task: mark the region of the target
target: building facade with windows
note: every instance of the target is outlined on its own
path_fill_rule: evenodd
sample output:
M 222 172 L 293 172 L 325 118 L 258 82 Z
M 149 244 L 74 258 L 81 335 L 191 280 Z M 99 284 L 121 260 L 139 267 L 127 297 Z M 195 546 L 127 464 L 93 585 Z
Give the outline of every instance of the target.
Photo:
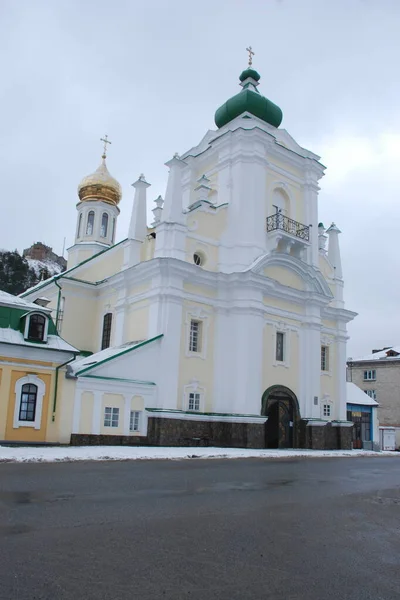
M 63 432 L 69 426 L 63 422 L 64 415 L 61 410 L 57 411 L 57 403 L 62 396 L 65 383 L 65 363 L 74 359 L 77 353 L 76 349 L 62 339 L 57 333 L 48 308 L 28 302 L 4 292 L 0 292 L 0 441 L 41 443 L 46 442 L 60 442 Z
M 395 447 L 400 449 L 400 345 L 381 349 L 374 349 L 370 355 L 354 359 L 350 358 L 347 363 L 347 379 L 357 385 L 371 399 L 377 402 L 377 414 L 380 430 L 395 429 Z
M 356 314 L 345 309 L 338 229 L 333 223 L 327 230 L 318 221 L 318 186 L 325 169 L 317 155 L 301 147 L 281 126 L 282 110 L 258 92 L 260 76 L 250 65 L 240 76 L 241 90 L 215 111 L 216 128 L 207 132 L 199 144 L 166 162 L 169 172 L 165 196 L 156 198 L 151 228 L 146 225 L 148 183 L 142 174 L 133 185 L 134 195 L 128 238 L 114 244 L 122 188 L 107 170 L 105 153 L 99 169 L 79 184 L 75 241 L 70 249 L 67 270 L 23 294 L 30 302 L 43 295 L 49 299 L 60 333 L 73 345 L 86 353 L 68 366 L 64 400 L 70 411 L 71 443 L 207 444 L 258 447 L 308 447 L 329 448 L 350 447 L 352 423 L 347 422 L 346 399 L 346 325 Z

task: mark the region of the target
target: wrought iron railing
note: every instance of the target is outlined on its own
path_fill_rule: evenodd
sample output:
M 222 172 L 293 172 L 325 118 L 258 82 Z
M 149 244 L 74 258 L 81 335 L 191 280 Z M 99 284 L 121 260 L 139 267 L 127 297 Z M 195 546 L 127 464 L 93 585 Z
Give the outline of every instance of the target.
M 303 240 L 309 241 L 310 233 L 310 227 L 289 218 L 281 213 L 276 213 L 267 217 L 267 233 L 276 230 L 282 230 Z

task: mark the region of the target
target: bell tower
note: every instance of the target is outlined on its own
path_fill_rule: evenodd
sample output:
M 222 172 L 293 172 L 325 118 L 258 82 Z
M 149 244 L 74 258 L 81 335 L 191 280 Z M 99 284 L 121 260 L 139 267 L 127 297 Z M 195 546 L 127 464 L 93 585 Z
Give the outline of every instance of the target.
M 113 245 L 115 240 L 117 218 L 120 212 L 118 205 L 122 196 L 121 185 L 110 175 L 106 164 L 107 144 L 111 143 L 106 136 L 100 139 L 104 144 L 101 164 L 94 173 L 83 178 L 78 187 L 79 202 L 76 207 L 78 212 L 74 245 L 68 249 L 68 269 Z

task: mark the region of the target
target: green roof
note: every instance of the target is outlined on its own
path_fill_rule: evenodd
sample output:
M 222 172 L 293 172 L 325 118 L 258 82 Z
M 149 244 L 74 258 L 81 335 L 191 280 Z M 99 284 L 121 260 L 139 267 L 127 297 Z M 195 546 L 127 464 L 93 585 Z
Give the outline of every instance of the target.
M 282 121 L 283 115 L 281 109 L 276 105 L 258 92 L 256 85 L 261 76 L 253 69 L 249 68 L 242 72 L 239 78 L 243 87 L 242 91 L 226 101 L 223 105 L 218 108 L 215 114 L 215 122 L 218 128 L 220 128 L 242 114 L 248 112 L 275 127 L 279 127 Z

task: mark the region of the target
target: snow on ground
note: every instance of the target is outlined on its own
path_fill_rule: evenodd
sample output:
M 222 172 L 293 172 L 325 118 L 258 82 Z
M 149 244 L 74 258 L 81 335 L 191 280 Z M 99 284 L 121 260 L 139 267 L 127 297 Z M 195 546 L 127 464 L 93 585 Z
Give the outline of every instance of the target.
M 400 456 L 400 453 L 392 452 L 377 452 L 358 450 L 341 451 L 293 450 L 262 450 L 227 448 L 177 447 L 132 447 L 110 446 L 60 447 L 12 447 L 0 446 L 0 462 L 45 462 L 103 460 L 137 460 L 160 459 L 189 459 L 194 458 L 213 459 L 258 458 L 275 459 L 293 457 L 305 457 L 309 458 L 332 457 L 379 456 Z

